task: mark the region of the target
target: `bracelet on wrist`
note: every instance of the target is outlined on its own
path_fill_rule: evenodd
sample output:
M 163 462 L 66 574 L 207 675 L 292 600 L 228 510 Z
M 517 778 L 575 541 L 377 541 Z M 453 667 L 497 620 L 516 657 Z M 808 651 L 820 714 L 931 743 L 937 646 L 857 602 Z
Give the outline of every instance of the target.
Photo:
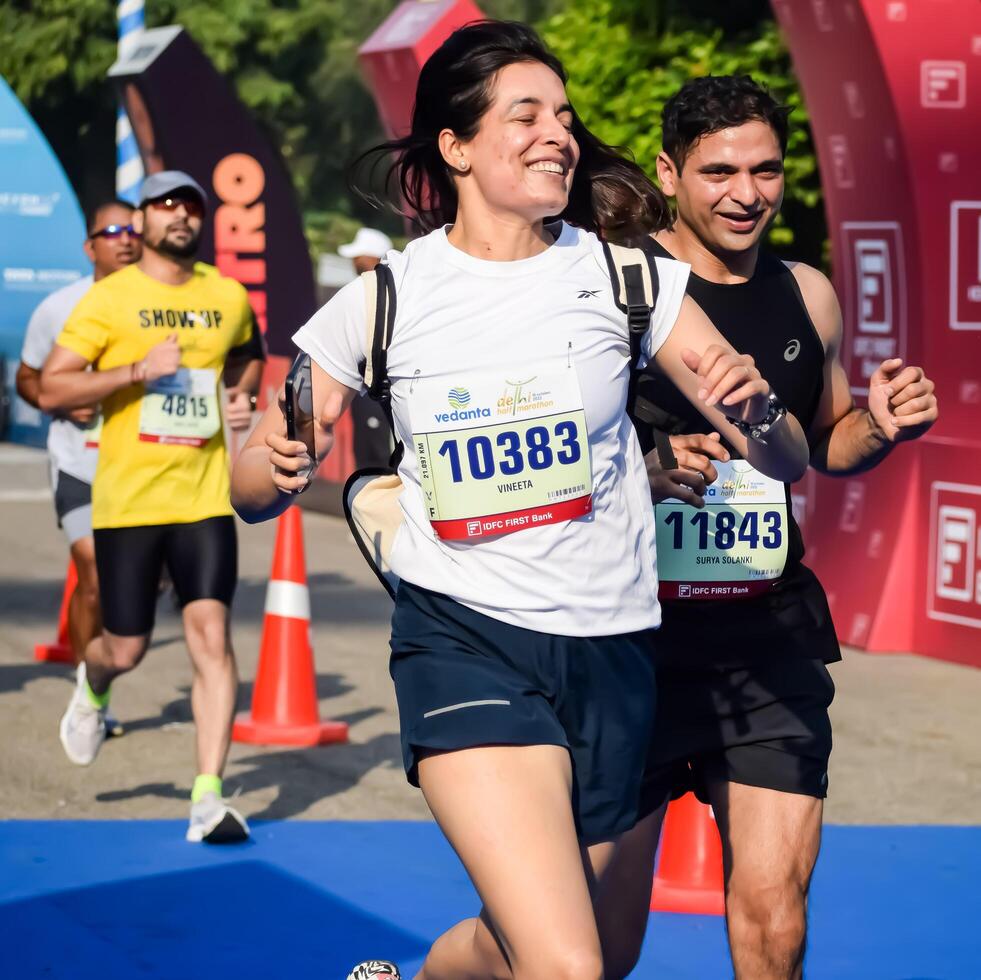
M 766 441 L 765 435 L 787 415 L 787 409 L 772 390 L 768 397 L 767 410 L 763 418 L 752 424 L 726 415 L 727 420 L 747 438 L 765 445 Z

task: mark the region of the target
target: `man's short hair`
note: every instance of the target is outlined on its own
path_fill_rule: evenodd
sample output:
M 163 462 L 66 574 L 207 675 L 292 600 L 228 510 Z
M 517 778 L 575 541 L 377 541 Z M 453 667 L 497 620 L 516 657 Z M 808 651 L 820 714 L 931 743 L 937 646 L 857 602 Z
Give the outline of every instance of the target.
M 680 173 L 684 162 L 694 145 L 703 137 L 727 128 L 740 126 L 751 121 L 762 121 L 771 127 L 777 136 L 782 154 L 786 152 L 790 108 L 779 104 L 764 88 L 747 75 L 734 76 L 707 76 L 693 79 L 685 83 L 680 90 L 665 103 L 662 113 L 663 147 Z
M 130 202 L 117 198 L 111 199 L 104 199 L 86 211 L 86 231 L 88 235 L 97 229 L 96 223 L 99 215 L 103 210 L 112 207 L 120 207 L 132 212 L 137 208 Z

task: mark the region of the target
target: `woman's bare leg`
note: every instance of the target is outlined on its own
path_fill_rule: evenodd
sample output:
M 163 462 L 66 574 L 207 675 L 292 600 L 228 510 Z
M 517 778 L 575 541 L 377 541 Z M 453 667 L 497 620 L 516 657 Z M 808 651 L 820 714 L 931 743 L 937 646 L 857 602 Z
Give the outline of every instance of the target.
M 482 919 L 469 919 L 445 933 L 434 945 L 416 980 L 602 980 L 602 957 L 590 893 L 571 808 L 572 773 L 568 750 L 557 746 L 487 746 L 426 756 L 419 764 L 420 783 L 433 814 L 462 861 L 485 905 Z

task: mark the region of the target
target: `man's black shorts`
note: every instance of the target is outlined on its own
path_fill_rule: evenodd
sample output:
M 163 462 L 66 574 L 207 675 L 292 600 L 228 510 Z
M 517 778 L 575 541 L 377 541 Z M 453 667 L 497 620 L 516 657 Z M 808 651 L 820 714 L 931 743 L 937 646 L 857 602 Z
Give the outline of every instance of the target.
M 580 838 L 587 844 L 609 839 L 628 830 L 637 822 L 640 781 L 653 717 L 655 690 L 652 630 L 600 637 L 565 637 L 529 630 L 495 620 L 441 595 L 401 581 L 393 619 L 391 670 L 398 701 L 404 764 L 409 781 L 418 787 L 417 762 L 426 749 L 449 750 L 488 745 L 558 745 L 569 749 L 573 772 L 573 809 Z
M 703 802 L 709 802 L 705 786 L 710 782 L 732 782 L 821 798 L 827 796 L 827 770 L 833 739 L 828 711 L 834 695 L 834 685 L 826 666 L 818 660 L 773 658 L 748 668 L 708 667 L 690 671 L 660 668 L 657 675 L 658 707 L 641 797 L 641 816 L 648 815 L 666 802 L 692 789 Z
M 162 567 L 166 564 L 181 608 L 194 600 L 215 599 L 230 607 L 237 582 L 237 541 L 234 519 L 230 516 L 219 516 L 191 523 L 99 529 L 93 531 L 103 624 L 109 632 L 122 636 L 141 636 L 152 632 Z

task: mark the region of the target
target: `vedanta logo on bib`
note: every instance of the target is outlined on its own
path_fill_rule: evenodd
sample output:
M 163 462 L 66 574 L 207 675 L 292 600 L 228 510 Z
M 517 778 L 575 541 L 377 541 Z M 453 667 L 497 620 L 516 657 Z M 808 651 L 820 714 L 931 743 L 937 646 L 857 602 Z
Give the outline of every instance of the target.
M 469 404 L 471 397 L 467 388 L 460 387 L 450 389 L 448 393 L 448 401 L 451 407 L 457 409 L 464 409 Z

